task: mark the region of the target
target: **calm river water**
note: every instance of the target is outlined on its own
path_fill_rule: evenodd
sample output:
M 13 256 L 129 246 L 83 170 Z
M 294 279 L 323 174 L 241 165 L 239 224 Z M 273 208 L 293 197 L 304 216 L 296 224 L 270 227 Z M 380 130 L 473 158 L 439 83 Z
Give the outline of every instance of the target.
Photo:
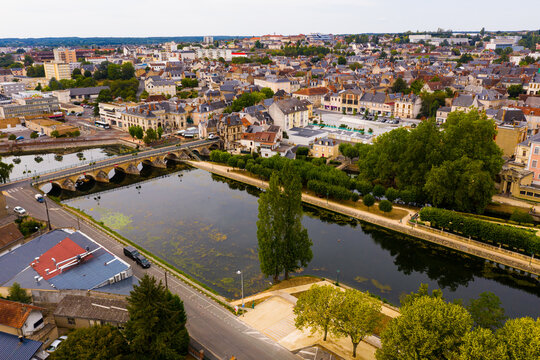
M 240 280 L 236 270 L 243 270 L 245 295 L 253 294 L 268 287 L 271 280 L 260 273 L 258 260 L 256 232 L 258 189 L 217 177 L 203 170 L 190 169 L 141 183 L 141 189 L 131 186 L 100 193 L 99 204 L 95 195 L 66 200 L 68 204 L 80 209 L 204 283 L 229 298 L 240 298 Z M 303 222 L 313 242 L 313 260 L 301 273 L 336 279 L 339 271 L 339 282 L 370 292 L 399 305 L 400 294 L 416 291 L 421 283 L 428 283 L 431 289 L 440 287 L 448 300 L 460 298 L 466 301 L 485 291 L 491 291 L 500 297 L 508 316 L 540 316 L 540 283 L 527 276 L 506 270 L 481 259 L 465 255 L 406 236 L 328 212 L 306 207 Z

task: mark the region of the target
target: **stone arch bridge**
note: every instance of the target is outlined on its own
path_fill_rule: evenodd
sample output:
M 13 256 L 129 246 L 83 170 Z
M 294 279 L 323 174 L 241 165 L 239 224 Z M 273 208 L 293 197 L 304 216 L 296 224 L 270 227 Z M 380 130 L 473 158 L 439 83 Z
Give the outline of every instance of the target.
M 169 161 L 180 162 L 187 160 L 200 160 L 199 156 L 208 156 L 212 150 L 221 148 L 222 144 L 220 140 L 215 140 L 194 144 L 187 144 L 177 147 L 170 147 L 148 151 L 134 155 L 129 155 L 104 161 L 90 166 L 79 168 L 67 174 L 62 173 L 55 177 L 45 179 L 40 183 L 49 183 L 62 189 L 62 190 L 75 191 L 77 182 L 83 179 L 92 179 L 97 182 L 109 182 L 112 177 L 117 171 L 139 176 L 141 165 L 145 165 L 160 168 L 166 168 Z

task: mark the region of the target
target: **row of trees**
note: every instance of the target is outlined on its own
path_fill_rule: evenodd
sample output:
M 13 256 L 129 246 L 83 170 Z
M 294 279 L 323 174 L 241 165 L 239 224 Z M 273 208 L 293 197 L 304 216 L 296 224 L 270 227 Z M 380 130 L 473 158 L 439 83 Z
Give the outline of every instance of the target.
M 136 138 L 148 144 L 162 138 L 163 128 L 158 126 L 157 131 L 152 128 L 148 128 L 145 132 L 141 126 L 137 125 L 135 126 L 130 126 L 128 129 L 129 135 L 134 139 Z
M 479 241 L 504 245 L 514 249 L 521 250 L 528 254 L 540 254 L 540 239 L 533 230 L 529 230 L 517 227 L 489 222 L 481 220 L 452 211 L 430 207 L 425 207 L 420 212 L 420 219 L 423 221 L 428 221 L 432 227 L 442 229 L 461 234 L 467 237 L 469 236 Z
M 277 282 L 280 274 L 284 272 L 284 278 L 288 279 L 290 273 L 308 265 L 313 256 L 311 248 L 312 244 L 307 231 L 301 223 L 303 213 L 302 209 L 301 194 L 302 185 L 299 175 L 290 162 L 286 163 L 279 173 L 275 172 L 271 175 L 268 190 L 261 194 L 259 200 L 257 228 L 258 250 L 261 272 L 266 276 L 272 276 L 274 281 Z
M 324 286 L 315 285 L 300 295 L 294 309 L 296 317 L 295 324 L 299 329 L 309 329 L 312 333 L 319 332 L 323 334 L 326 342 L 328 334 L 337 337 L 349 336 L 353 345 L 353 358 L 359 342 L 376 331 L 381 334 L 382 348 L 377 351 L 376 356 L 377 360 L 398 359 L 461 359 L 465 360 L 500 359 L 537 359 L 540 353 L 537 341 L 540 336 L 540 322 L 529 318 L 524 318 L 505 321 L 506 317 L 499 298 L 494 294 L 487 292 L 481 293 L 478 299 L 471 299 L 466 305 L 459 299 L 450 304 L 444 300 L 442 291 L 436 289 L 430 293 L 427 284 L 422 284 L 417 292 L 403 296 L 401 300 L 401 315 L 393 319 L 385 326 L 382 324 L 381 303 L 366 293 L 350 289 L 345 290 L 328 285 Z
M 187 354 L 189 339 L 189 335 L 185 325 L 186 319 L 183 303 L 178 296 L 174 295 L 163 286 L 161 282 L 157 282 L 155 278 L 145 275 L 135 287 L 127 299 L 128 305 L 129 319 L 123 331 L 110 325 L 103 325 L 74 330 L 69 336 L 50 357 L 51 360 L 64 360 L 79 359 L 83 360 L 98 359 L 145 359 L 179 360 L 184 359 Z
M 485 360 L 536 359 L 540 357 L 540 348 L 537 343 L 540 336 L 540 322 L 527 317 L 509 320 L 505 322 L 504 309 L 501 308 L 499 298 L 490 293 L 482 293 L 478 299 L 472 300 L 465 308 L 460 301 L 449 303 L 444 300 L 440 291 L 435 291 L 430 295 L 427 290 L 427 285 L 423 285 L 418 293 L 407 296 L 401 306 L 401 315 L 390 322 L 381 335 L 382 348 L 377 351 L 376 356 L 377 360 L 402 359 L 438 359 Z
M 382 185 L 400 190 L 410 190 L 418 203 L 427 202 L 436 206 L 468 212 L 482 212 L 495 193 L 494 179 L 502 168 L 502 152 L 494 140 L 496 133 L 493 121 L 487 119 L 486 114 L 472 111 L 468 113 L 460 112 L 451 112 L 446 122 L 440 129 L 433 120 L 423 121 L 415 129 L 409 130 L 399 128 L 377 137 L 373 145 L 363 145 L 357 147 L 358 152 L 359 180 Z

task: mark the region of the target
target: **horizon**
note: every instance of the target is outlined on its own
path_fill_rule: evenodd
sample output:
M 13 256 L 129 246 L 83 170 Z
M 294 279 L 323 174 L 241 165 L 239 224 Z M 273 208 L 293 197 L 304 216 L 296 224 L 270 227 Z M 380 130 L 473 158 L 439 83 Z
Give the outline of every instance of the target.
M 426 0 L 411 0 L 405 5 L 399 0 L 337 0 L 330 4 L 322 0 L 297 0 L 293 2 L 285 0 L 274 0 L 272 6 L 249 3 L 243 0 L 231 0 L 227 2 L 208 0 L 203 7 L 198 4 L 164 0 L 150 10 L 144 0 L 133 0 L 128 3 L 94 0 L 94 7 L 79 9 L 67 0 L 53 0 L 44 6 L 38 0 L 28 0 L 23 11 L 20 4 L 9 2 L 3 5 L 4 13 L 13 16 L 5 16 L 0 25 L 0 33 L 3 39 L 30 39 L 72 37 L 103 37 L 136 38 L 213 36 L 248 37 L 254 34 L 275 34 L 290 35 L 316 33 L 349 34 L 373 34 L 415 32 L 432 32 L 439 28 L 473 32 L 484 28 L 488 31 L 525 31 L 539 27 L 537 15 L 540 10 L 540 3 L 536 0 L 525 0 L 519 3 L 520 15 L 515 17 L 507 17 L 511 13 L 515 13 L 515 5 L 503 0 L 481 1 L 456 0 L 449 6 L 445 4 L 433 4 Z M 157 35 L 183 33 L 183 35 Z

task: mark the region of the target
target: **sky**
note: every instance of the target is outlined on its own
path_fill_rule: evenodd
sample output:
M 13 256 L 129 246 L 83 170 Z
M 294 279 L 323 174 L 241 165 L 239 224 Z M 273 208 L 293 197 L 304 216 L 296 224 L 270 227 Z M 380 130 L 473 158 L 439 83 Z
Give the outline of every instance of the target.
M 416 31 L 434 31 L 440 28 L 445 29 L 479 31 L 483 26 L 487 30 L 540 30 L 540 0 L 454 0 L 450 1 L 430 0 L 273 0 L 267 1 L 247 0 L 212 0 L 196 1 L 174 0 L 94 0 L 81 2 L 70 0 L 25 0 L 23 5 L 16 1 L 7 1 L 2 4 L 2 18 L 0 22 L 0 38 L 19 37 L 102 37 L 111 36 L 128 37 L 220 35 L 243 36 L 274 34 L 290 35 L 316 32 L 338 34 L 374 33 Z

